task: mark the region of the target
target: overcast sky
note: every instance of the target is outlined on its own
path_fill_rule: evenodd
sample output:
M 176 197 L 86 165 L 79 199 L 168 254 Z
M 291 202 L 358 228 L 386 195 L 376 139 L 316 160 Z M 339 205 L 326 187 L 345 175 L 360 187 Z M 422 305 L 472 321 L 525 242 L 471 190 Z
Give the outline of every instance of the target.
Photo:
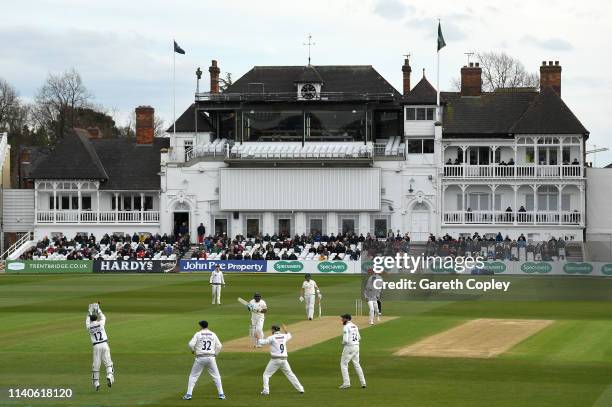
M 172 38 L 188 53 L 176 56 L 176 95 L 177 115 L 192 102 L 195 88 L 195 69 L 200 65 L 205 72 L 203 86 L 208 87 L 208 68 L 211 59 L 217 59 L 223 74 L 230 71 L 236 79 L 254 65 L 298 65 L 307 63 L 306 35 L 310 32 L 316 45 L 312 49 L 312 64 L 371 64 L 401 92 L 402 53 L 412 53 L 413 85 L 420 77 L 422 69 L 435 87 L 435 41 L 437 18 L 441 18 L 447 46 L 441 53 L 440 83 L 442 90 L 450 90 L 452 80 L 466 61 L 465 51 L 503 51 L 521 60 L 529 70 L 537 71 L 542 60 L 559 60 L 563 66 L 562 97 L 591 133 L 589 145 L 612 147 L 609 122 L 612 115 L 612 92 L 610 40 L 612 36 L 612 6 L 605 0 L 548 0 L 544 1 L 492 0 L 363 0 L 253 1 L 165 0 L 84 2 L 80 0 L 25 1 L 3 4 L 0 16 L 0 76 L 15 86 L 24 99 L 31 100 L 49 72 L 60 72 L 73 67 L 80 72 L 86 85 L 95 96 L 95 103 L 116 111 L 121 122 L 136 105 L 151 104 L 169 125 L 172 118 Z M 612 163 L 612 152 L 597 154 L 597 165 Z

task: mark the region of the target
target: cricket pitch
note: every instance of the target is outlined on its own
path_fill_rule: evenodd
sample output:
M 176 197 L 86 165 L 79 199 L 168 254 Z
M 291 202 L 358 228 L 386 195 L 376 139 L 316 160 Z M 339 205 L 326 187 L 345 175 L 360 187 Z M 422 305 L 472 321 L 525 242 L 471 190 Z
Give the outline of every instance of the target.
M 300 350 L 334 338 L 338 338 L 339 344 L 342 331 L 340 318 L 336 316 L 326 316 L 321 318 L 316 318 L 311 321 L 304 321 L 288 325 L 288 331 L 292 334 L 292 338 L 288 345 L 289 352 Z M 269 352 L 268 347 L 257 348 L 253 348 L 250 336 L 240 338 L 228 341 L 223 343 L 223 352 Z M 367 316 L 360 316 L 354 317 L 352 321 L 362 330 L 370 327 Z M 398 317 L 393 317 L 383 316 L 380 322 L 376 322 L 375 326 L 395 319 Z M 271 333 L 265 327 L 264 333 L 267 337 Z
M 551 320 L 492 319 L 475 319 L 435 335 L 429 337 L 401 349 L 393 354 L 397 356 L 446 357 L 476 358 L 491 358 L 507 351 L 522 341 L 555 322 Z

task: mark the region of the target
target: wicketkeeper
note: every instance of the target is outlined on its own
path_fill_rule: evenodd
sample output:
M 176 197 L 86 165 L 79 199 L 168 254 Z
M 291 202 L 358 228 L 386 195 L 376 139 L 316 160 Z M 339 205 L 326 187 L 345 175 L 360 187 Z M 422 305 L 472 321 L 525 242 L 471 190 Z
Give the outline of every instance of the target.
M 101 361 L 105 366 L 105 368 L 108 388 L 114 383 L 114 375 L 113 364 L 110 353 L 110 349 L 108 343 L 108 338 L 105 329 L 106 317 L 101 311 L 99 303 L 94 303 L 89 305 L 88 312 L 85 323 L 87 329 L 91 338 L 93 346 L 92 380 L 95 390 L 98 391 L 100 387 L 99 377 Z

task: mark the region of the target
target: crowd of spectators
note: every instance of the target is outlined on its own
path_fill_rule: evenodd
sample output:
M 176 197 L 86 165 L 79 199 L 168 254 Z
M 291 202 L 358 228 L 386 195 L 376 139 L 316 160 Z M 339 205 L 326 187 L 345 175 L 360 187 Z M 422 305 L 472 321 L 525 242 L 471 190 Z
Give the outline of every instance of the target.
M 327 235 L 315 234 L 289 236 L 283 235 L 259 235 L 249 238 L 241 235 L 231 238 L 225 235 L 203 237 L 202 242 L 194 250 L 191 257 L 195 259 L 220 260 L 316 260 L 320 261 L 329 260 L 357 260 L 361 257 L 362 245 L 366 238 L 362 235 L 358 236 L 354 234 L 336 234 Z
M 172 260 L 180 258 L 190 247 L 189 236 L 185 235 L 177 238 L 173 236 L 154 234 L 117 234 L 111 235 L 105 234 L 98 242 L 93 234 L 88 235 L 79 233 L 73 238 L 69 239 L 62 234 L 51 238 L 45 237 L 36 243 L 34 247 L 22 254 L 20 258 L 24 260 L 94 260 L 98 259 L 107 260 L 142 260 L 157 259 L 164 260 L 168 259 Z

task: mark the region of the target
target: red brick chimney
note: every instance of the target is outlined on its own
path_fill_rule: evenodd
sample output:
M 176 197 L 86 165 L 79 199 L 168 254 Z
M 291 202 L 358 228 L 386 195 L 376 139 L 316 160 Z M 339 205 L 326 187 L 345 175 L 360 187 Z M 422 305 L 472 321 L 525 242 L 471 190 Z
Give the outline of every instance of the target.
M 479 63 L 474 63 L 470 62 L 469 66 L 465 66 L 461 68 L 461 96 L 480 96 L 482 92 L 482 80 L 481 76 L 482 70 L 479 66 Z
M 216 60 L 212 60 L 211 62 L 211 66 L 209 67 L 210 79 L 210 92 L 214 94 L 216 94 L 220 93 L 219 80 L 220 69 L 217 65 L 217 61 Z
M 552 61 L 548 61 L 548 66 L 546 61 L 542 61 L 542 64 L 540 68 L 540 91 L 541 91 L 548 86 L 552 87 L 555 92 L 561 97 L 561 73 L 562 69 L 558 61 Z
M 152 144 L 154 136 L 154 109 L 150 106 L 140 106 L 135 109 L 136 115 L 136 144 Z
M 410 91 L 411 89 L 411 85 L 410 81 L 411 77 L 411 67 L 409 63 L 409 58 L 405 58 L 404 63 L 402 67 L 403 79 L 403 95 L 407 95 Z

